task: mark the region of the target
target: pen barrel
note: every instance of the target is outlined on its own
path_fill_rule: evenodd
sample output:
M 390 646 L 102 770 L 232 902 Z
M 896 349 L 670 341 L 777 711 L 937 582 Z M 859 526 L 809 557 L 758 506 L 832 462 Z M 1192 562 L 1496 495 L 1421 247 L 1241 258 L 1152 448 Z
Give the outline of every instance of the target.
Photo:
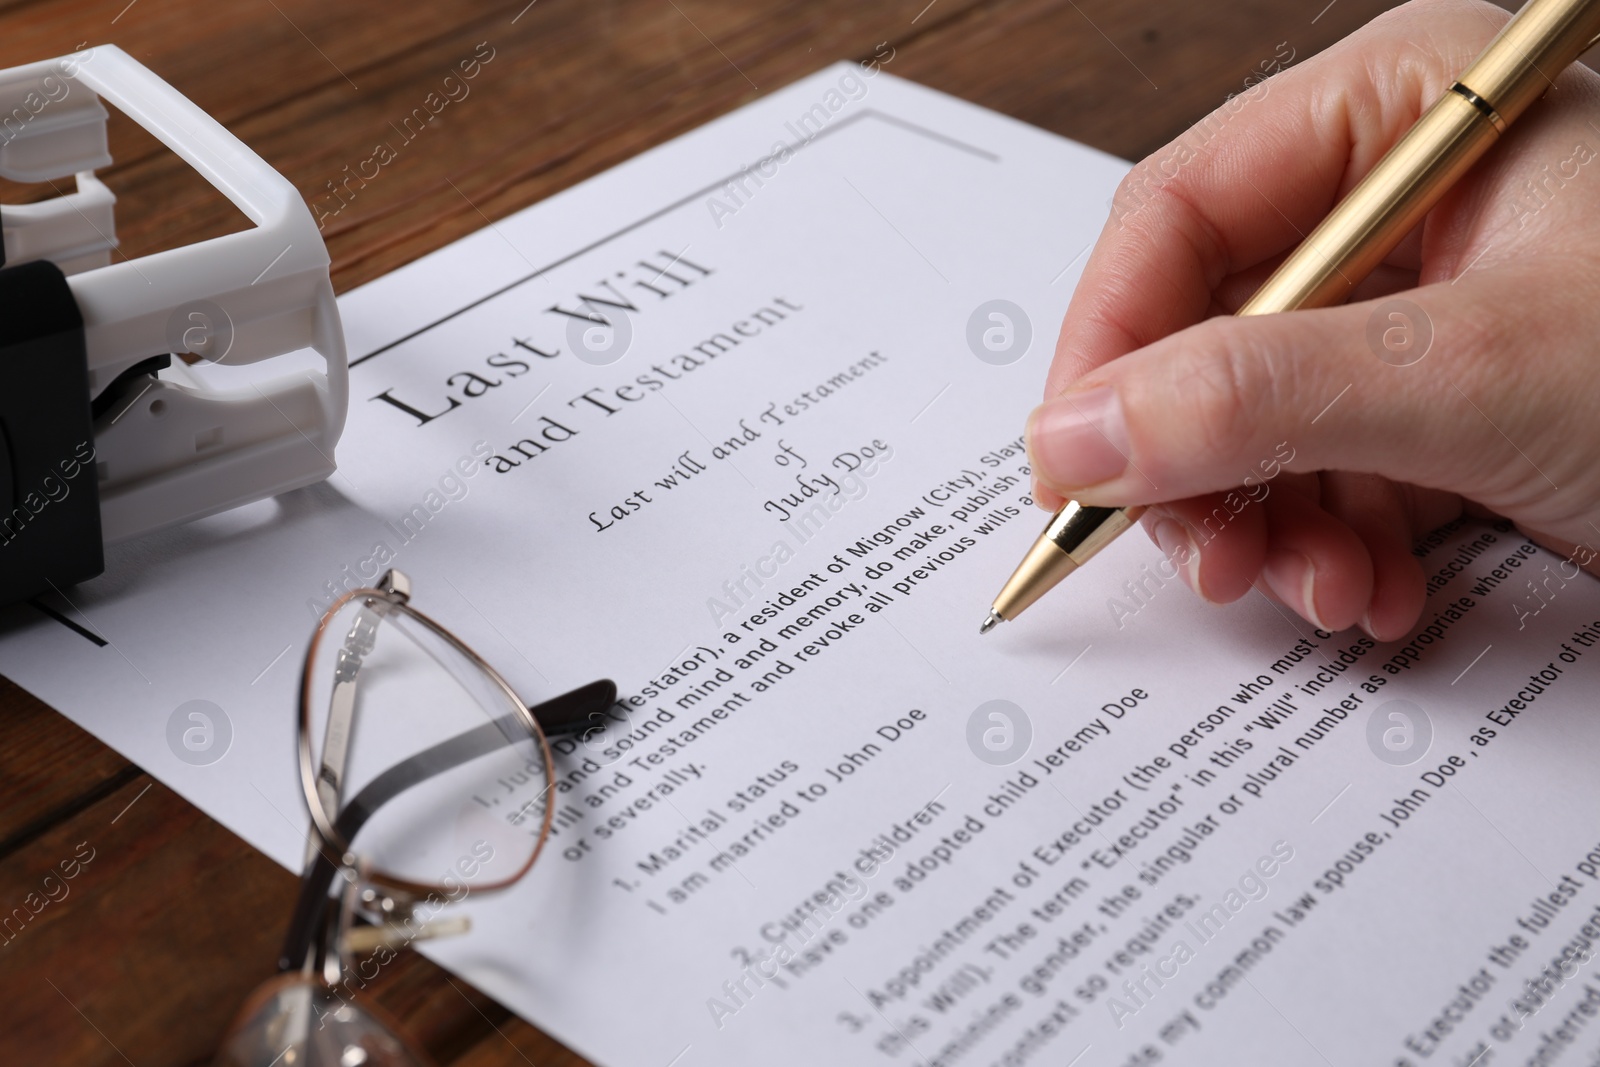
M 1555 77 L 1575 60 L 1600 37 L 1600 3 L 1595 0 L 1530 0 L 1458 79 L 1458 83 L 1485 100 L 1507 125 L 1550 88 Z
M 1446 92 L 1340 203 L 1238 312 L 1240 316 L 1267 314 L 1339 304 L 1401 242 L 1452 185 L 1498 139 L 1499 133 L 1489 116 L 1458 92 Z
M 1553 78 L 1600 36 L 1600 0 L 1529 0 L 1452 86 L 1422 116 L 1239 311 L 1238 315 L 1257 315 L 1339 304 L 1393 250 L 1450 188 L 1496 141 L 1505 128 L 1553 84 Z

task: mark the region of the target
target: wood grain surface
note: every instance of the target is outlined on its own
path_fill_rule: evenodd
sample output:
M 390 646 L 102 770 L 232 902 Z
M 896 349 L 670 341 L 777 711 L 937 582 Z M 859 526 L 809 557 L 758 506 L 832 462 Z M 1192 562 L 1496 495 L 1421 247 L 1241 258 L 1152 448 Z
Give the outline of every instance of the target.
M 1387 0 L 933 0 L 781 2 L 770 0 L 438 0 L 425 4 L 350 0 L 0 0 L 0 67 L 53 57 L 86 45 L 117 43 L 193 99 L 287 176 L 322 218 L 338 290 L 358 285 L 841 58 L 866 59 L 885 43 L 895 51 L 887 70 L 1131 160 L 1150 153 L 1216 106 L 1286 43 L 1300 62 L 1391 5 Z M 0 1065 L 205 1065 L 242 999 L 269 973 L 297 886 L 295 878 L 26 692 L 0 678 L 0 917 L 24 907 L 28 922 L 0 933 Z M 587 1062 L 458 979 L 408 952 L 376 984 L 377 999 L 441 1065 L 566 1067 Z M 118 115 L 111 137 L 116 164 L 101 175 L 116 193 L 121 254 L 133 257 L 245 227 L 244 217 L 149 136 Z M 470 90 L 407 140 L 397 129 L 460 62 L 489 53 Z M 380 142 L 403 146 L 377 177 L 341 200 L 330 189 Z M 54 193 L 0 182 L 0 201 L 15 203 Z

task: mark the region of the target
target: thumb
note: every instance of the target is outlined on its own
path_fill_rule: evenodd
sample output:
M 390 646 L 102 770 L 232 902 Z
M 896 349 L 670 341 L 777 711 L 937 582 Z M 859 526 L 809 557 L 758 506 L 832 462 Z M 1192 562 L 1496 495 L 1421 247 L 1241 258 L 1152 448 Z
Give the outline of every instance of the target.
M 1026 433 L 1035 474 L 1049 490 L 1090 504 L 1119 505 L 1165 502 L 1269 480 L 1282 471 L 1344 470 L 1377 474 L 1398 481 L 1463 493 L 1506 512 L 1553 488 L 1526 449 L 1549 438 L 1551 409 L 1538 384 L 1571 377 L 1532 365 L 1555 356 L 1525 351 L 1508 340 L 1516 335 L 1503 284 L 1492 301 L 1463 286 L 1437 285 L 1361 304 L 1248 318 L 1214 318 L 1106 364 L 1033 411 Z M 1521 371 L 1514 379 L 1506 371 L 1513 355 Z

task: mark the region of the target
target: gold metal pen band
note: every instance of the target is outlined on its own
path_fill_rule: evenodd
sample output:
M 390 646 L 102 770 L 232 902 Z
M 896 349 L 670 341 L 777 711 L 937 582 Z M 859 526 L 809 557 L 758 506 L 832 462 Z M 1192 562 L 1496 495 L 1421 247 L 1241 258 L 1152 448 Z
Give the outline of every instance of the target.
M 1450 87 L 1450 91 L 1459 95 L 1468 101 L 1489 120 L 1498 133 L 1504 133 L 1508 126 L 1491 103 L 1457 80 Z

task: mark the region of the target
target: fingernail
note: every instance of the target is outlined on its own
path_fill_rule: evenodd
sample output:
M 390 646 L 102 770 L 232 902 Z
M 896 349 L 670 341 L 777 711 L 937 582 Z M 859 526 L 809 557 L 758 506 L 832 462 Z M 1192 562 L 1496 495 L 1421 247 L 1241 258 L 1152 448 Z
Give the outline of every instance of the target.
M 1279 549 L 1270 551 L 1263 567 L 1262 576 L 1268 586 L 1281 601 L 1321 629 L 1327 630 L 1315 611 L 1314 600 L 1314 569 L 1307 556 L 1288 550 Z
M 1374 640 L 1381 643 L 1385 640 L 1377 634 L 1374 628 L 1371 618 L 1371 607 L 1364 613 L 1358 624 L 1361 630 Z
M 1082 393 L 1065 395 L 1047 402 L 1035 410 L 1030 419 L 1027 436 L 1030 454 L 1044 481 L 1059 490 L 1093 486 L 1116 477 L 1127 467 L 1127 436 L 1120 401 L 1111 387 L 1103 386 Z
M 1044 486 L 1043 482 L 1036 476 L 1030 479 L 1031 489 L 1031 494 L 1037 506 L 1048 511 L 1052 511 L 1056 509 L 1050 507 L 1045 501 L 1044 493 L 1048 487 Z
M 1154 538 L 1163 555 L 1172 565 L 1186 575 L 1186 581 L 1194 592 L 1204 597 L 1199 580 L 1200 553 L 1198 547 L 1181 521 L 1169 518 L 1160 518 L 1153 528 Z

